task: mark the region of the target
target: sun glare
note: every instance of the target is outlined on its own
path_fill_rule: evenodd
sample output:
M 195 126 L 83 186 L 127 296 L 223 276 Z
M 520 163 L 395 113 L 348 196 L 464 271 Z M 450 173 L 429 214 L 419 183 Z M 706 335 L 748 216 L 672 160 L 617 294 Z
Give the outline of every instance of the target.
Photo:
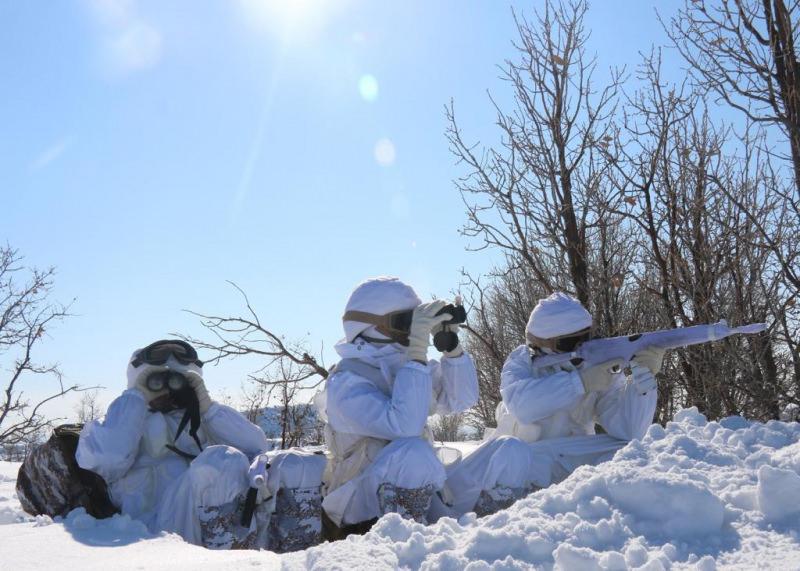
M 266 31 L 281 38 L 283 42 L 289 43 L 306 42 L 316 37 L 324 26 L 332 10 L 340 8 L 345 2 L 330 0 L 239 0 L 243 15 L 249 24 L 260 31 Z

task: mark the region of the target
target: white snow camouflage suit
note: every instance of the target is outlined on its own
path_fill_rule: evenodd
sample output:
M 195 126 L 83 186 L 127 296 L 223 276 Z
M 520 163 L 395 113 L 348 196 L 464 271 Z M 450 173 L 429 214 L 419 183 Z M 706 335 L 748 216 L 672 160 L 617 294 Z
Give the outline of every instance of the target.
M 397 344 L 376 345 L 357 338 L 353 343 L 341 342 L 335 347 L 342 360 L 327 381 L 325 390 L 319 394 L 316 402 L 326 426 L 326 440 L 330 456 L 325 481 L 327 492 L 322 506 L 336 525 L 349 525 L 381 516 L 377 489 L 385 483 L 404 488 L 420 488 L 431 484 L 435 490 L 442 490 L 445 500 L 454 504 L 450 510 L 435 496 L 429 519 L 471 510 L 482 489 L 490 489 L 501 480 L 515 486 L 530 481 L 531 455 L 527 446 L 514 439 L 495 441 L 461 461 L 457 459 L 445 468 L 440 457 L 458 455 L 453 449 L 434 449 L 427 419 L 430 414 L 449 414 L 464 411 L 477 402 L 477 375 L 471 357 L 466 353 L 454 358 L 443 357 L 441 361 L 431 360 L 425 365 L 407 359 L 405 348 Z
M 513 351 L 506 360 L 501 375 L 501 401 L 496 410 L 497 429 L 488 434 L 487 439 L 511 435 L 528 442 L 539 460 L 545 459 L 549 462 L 552 482 L 557 482 L 562 480 L 577 467 L 584 464 L 595 464 L 609 459 L 630 440 L 643 437 L 653 420 L 657 401 L 657 389 L 644 392 L 622 373 L 617 373 L 609 389 L 601 392 L 586 392 L 577 370 L 569 364 L 541 369 L 534 368 L 530 349 L 525 344 Z M 595 424 L 599 424 L 607 434 L 595 435 Z
M 81 434 L 76 457 L 79 465 L 100 475 L 108 483 L 111 499 L 124 513 L 144 522 L 152 529 L 175 532 L 191 543 L 201 544 L 201 533 L 198 511 L 201 506 L 220 506 L 232 501 L 247 490 L 250 459 L 268 450 L 268 443 L 264 432 L 231 407 L 214 402 L 202 418 L 197 437 L 205 450 L 201 451 L 185 429 L 175 443 L 173 440 L 184 410 L 163 413 L 150 410 L 142 392 L 135 388 L 136 379 L 142 374 L 142 367 L 135 368 L 128 364 L 128 389 L 112 402 L 104 418 L 87 423 Z M 172 368 L 201 374 L 200 368 L 193 364 L 185 365 L 172 361 Z M 199 456 L 192 462 L 168 449 L 166 445 L 173 445 L 183 452 Z

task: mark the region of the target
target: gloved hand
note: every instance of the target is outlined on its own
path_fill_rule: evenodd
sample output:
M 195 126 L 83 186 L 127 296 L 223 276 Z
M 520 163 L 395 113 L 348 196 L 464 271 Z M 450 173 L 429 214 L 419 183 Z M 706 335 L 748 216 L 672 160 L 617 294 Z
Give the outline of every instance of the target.
M 579 369 L 579 375 L 587 393 L 595 391 L 603 391 L 608 389 L 614 380 L 614 374 L 612 370 L 622 365 L 622 361 L 617 359 L 607 361 L 595 366 L 584 369 Z
M 184 373 L 187 379 L 190 387 L 194 390 L 198 400 L 199 408 L 201 415 L 205 414 L 211 406 L 212 402 L 203 380 L 201 376 L 191 371 Z
M 667 349 L 660 348 L 651 346 L 636 353 L 633 357 L 633 361 L 649 369 L 654 375 L 660 373 L 662 369 L 663 359 Z
M 634 361 L 631 366 L 631 370 L 632 380 L 641 394 L 645 394 L 653 390 L 657 390 L 657 382 L 653 373 L 649 367 L 646 367 Z
M 460 328 L 459 324 L 444 325 L 443 323 L 436 326 L 431 330 L 433 335 L 441 331 L 448 331 L 458 335 Z M 463 349 L 460 344 L 460 338 L 459 342 L 453 350 L 449 351 L 443 351 L 442 354 L 447 357 L 452 358 L 461 356 L 463 353 Z
M 445 321 L 452 319 L 452 315 L 445 313 L 436 317 L 436 313 L 442 309 L 447 303 L 442 300 L 439 300 L 428 303 L 424 303 L 416 307 L 413 312 L 412 321 L 409 334 L 409 340 L 408 355 L 409 359 L 425 364 L 427 363 L 427 349 L 430 343 L 430 335 L 433 328 Z

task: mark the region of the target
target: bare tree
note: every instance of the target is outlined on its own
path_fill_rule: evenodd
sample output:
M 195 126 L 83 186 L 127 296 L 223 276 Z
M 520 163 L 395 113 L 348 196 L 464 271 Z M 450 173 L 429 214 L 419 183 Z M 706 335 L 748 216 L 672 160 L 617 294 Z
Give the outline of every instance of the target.
M 432 423 L 431 427 L 434 439 L 440 442 L 453 442 L 460 441 L 464 439 L 461 433 L 461 429 L 463 421 L 463 414 L 452 414 L 450 415 L 441 415 Z
M 75 411 L 78 423 L 87 423 L 99 418 L 103 415 L 104 406 L 98 401 L 98 390 L 83 393 L 80 400 L 75 407 Z
M 489 148 L 468 141 L 458 124 L 453 103 L 446 110 L 451 151 L 467 172 L 455 182 L 468 212 L 462 235 L 480 240 L 473 250 L 496 249 L 504 254 L 504 262 L 489 275 L 488 284 L 466 273 L 467 286 L 472 290 L 468 348 L 477 361 L 481 391 L 479 403 L 466 420 L 477 427 L 494 426 L 494 411 L 501 398 L 499 390 L 500 374 L 505 357 L 524 340 L 525 323 L 537 299 L 557 290 L 571 292 L 596 313 L 599 334 L 619 331 L 613 306 L 622 296 L 615 279 L 631 263 L 628 230 L 621 222 L 620 204 L 624 195 L 610 182 L 618 152 L 614 122 L 622 79 L 621 71 L 612 70 L 609 83 L 598 88 L 593 81 L 597 61 L 587 53 L 588 32 L 582 26 L 588 3 L 582 0 L 560 3 L 546 2 L 531 20 L 514 13 L 517 26 L 516 59 L 504 62 L 502 78 L 510 87 L 514 102 L 510 110 L 503 109 L 492 99 L 501 143 Z
M 690 67 L 700 89 L 709 91 L 732 108 L 740 112 L 754 125 L 768 127 L 777 126 L 788 142 L 789 150 L 788 157 L 793 173 L 793 184 L 784 184 L 780 176 L 770 176 L 771 184 L 762 186 L 761 200 L 771 205 L 773 224 L 766 223 L 743 207 L 748 224 L 757 232 L 760 242 L 771 252 L 780 267 L 781 287 L 786 293 L 774 309 L 779 323 L 778 330 L 788 347 L 795 379 L 800 379 L 800 354 L 797 343 L 799 332 L 796 301 L 800 293 L 800 159 L 800 55 L 796 46 L 800 32 L 800 3 L 795 0 L 716 0 L 708 2 L 687 1 L 682 10 L 665 25 L 669 35 Z M 724 185 L 719 187 L 733 201 L 739 200 Z M 772 156 L 776 151 L 762 143 L 765 153 Z
M 453 154 L 469 173 L 456 182 L 467 208 L 468 219 L 462 234 L 481 239 L 477 249 L 498 248 L 514 263 L 524 264 L 530 274 L 550 292 L 557 289 L 571 291 L 585 304 L 590 299 L 589 244 L 608 205 L 619 199 L 603 181 L 607 175 L 614 148 L 611 118 L 615 111 L 621 74 L 612 70 L 610 83 L 598 90 L 592 81 L 597 62 L 585 53 L 588 35 L 583 26 L 583 17 L 589 5 L 583 0 L 556 5 L 548 1 L 532 22 L 515 13 L 519 40 L 515 45 L 519 59 L 505 62 L 503 78 L 511 87 L 515 106 L 507 112 L 494 103 L 502 141 L 498 147 L 481 148 L 467 141 L 457 123 L 453 103 L 447 109 L 448 127 L 447 134 Z
M 795 0 L 717 0 L 709 1 L 687 0 L 684 6 L 665 28 L 701 84 L 730 106 L 746 115 L 749 120 L 757 123 L 778 125 L 789 140 L 795 183 L 795 203 L 800 202 L 800 58 L 796 46 L 799 32 L 800 4 Z
M 242 384 L 241 394 L 242 396 L 242 401 L 241 405 L 243 413 L 251 423 L 258 424 L 264 409 L 269 401 L 268 387 L 262 383 L 256 383 L 248 382 Z
M 668 357 L 659 388 L 658 420 L 667 421 L 679 406 L 695 405 L 712 418 L 738 413 L 761 419 L 776 418 L 783 404 L 798 401 L 797 316 L 793 283 L 798 257 L 798 217 L 761 130 L 745 128 L 741 133 L 709 117 L 705 90 L 690 83 L 675 86 L 662 78 L 659 50 L 645 57 L 636 75 L 638 88 L 630 96 L 622 92 L 619 74 L 613 75 L 609 86 L 597 92 L 590 86 L 594 60 L 587 60 L 582 22 L 586 2 L 547 1 L 533 24 L 517 16 L 519 62 L 506 62 L 504 78 L 511 86 L 516 106 L 508 113 L 496 107 L 501 145 L 482 149 L 466 142 L 455 121 L 452 104 L 447 110 L 451 149 L 468 174 L 455 181 L 468 210 L 464 236 L 481 238 L 478 249 L 495 247 L 505 254 L 504 262 L 482 279 L 466 274 L 466 297 L 471 304 L 468 345 L 479 371 L 480 401 L 466 418 L 471 425 L 493 426 L 504 358 L 524 340 L 525 323 L 536 300 L 556 289 L 575 293 L 594 316 L 596 335 L 606 336 L 729 320 L 735 323 L 768 321 L 771 334 L 675 351 Z M 568 219 L 572 214 L 578 227 L 576 242 Z
M 243 316 L 217 316 L 188 311 L 201 319 L 201 323 L 212 336 L 211 341 L 176 334 L 200 350 L 211 351 L 213 356 L 208 362 L 215 363 L 227 358 L 249 356 L 261 359 L 261 365 L 247 378 L 251 386 L 245 396 L 247 413 L 258 419 L 259 414 L 256 409 L 269 402 L 272 397 L 277 397 L 281 410 L 281 447 L 285 448 L 300 444 L 313 412 L 312 407 L 298 402 L 300 395 L 319 386 L 328 377 L 328 371 L 324 366 L 320 357 L 312 355 L 305 341 L 291 342 L 267 329 L 262 323 L 244 291 L 234 283 L 229 282 L 242 296 L 246 310 Z M 309 430 L 313 433 L 316 429 L 312 426 Z
M 41 270 L 25 267 L 19 252 L 7 246 L 0 248 L 0 358 L 7 364 L 2 369 L 4 377 L 0 382 L 2 393 L 0 397 L 0 444 L 9 445 L 23 442 L 40 433 L 50 423 L 40 412 L 44 405 L 70 392 L 80 390 L 77 385 L 68 386 L 64 384 L 61 372 L 56 364 L 40 364 L 35 359 L 34 354 L 53 326 L 68 316 L 68 307 L 49 300 L 53 286 L 54 269 Z M 33 382 L 41 384 L 49 380 L 54 386 L 51 394 L 37 401 L 32 401 L 26 397 L 23 387 Z

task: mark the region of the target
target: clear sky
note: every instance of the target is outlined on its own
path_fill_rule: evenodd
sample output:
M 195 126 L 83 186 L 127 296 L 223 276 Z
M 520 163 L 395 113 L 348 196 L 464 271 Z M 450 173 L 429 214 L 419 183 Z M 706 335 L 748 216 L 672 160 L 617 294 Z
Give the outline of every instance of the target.
M 316 345 L 324 343 L 327 363 L 334 359 L 330 348 L 340 337 L 343 305 L 352 287 L 367 276 L 396 275 L 413 285 L 422 296 L 446 296 L 458 286 L 462 266 L 478 273 L 492 266 L 497 254 L 467 252 L 458 231 L 466 216 L 452 180 L 462 173 L 447 148 L 443 107 L 453 98 L 467 137 L 486 142 L 496 137 L 487 89 L 504 101 L 508 95 L 495 66 L 512 55 L 515 31 L 509 3 L 498 1 L 173 1 L 79 0 L 24 2 L 0 1 L 0 239 L 19 249 L 30 265 L 58 267 L 54 298 L 66 302 L 74 298 L 73 317 L 51 331 L 39 357 L 60 362 L 67 381 L 108 387 L 100 397 L 105 405 L 125 386 L 124 370 L 132 350 L 173 331 L 202 334 L 196 319 L 180 311 L 185 308 L 219 314 L 238 312 L 242 303 L 226 279 L 245 288 L 266 325 L 290 338 L 308 337 Z M 676 11 L 677 2 L 594 0 L 586 23 L 601 72 L 611 65 L 636 65 L 639 51 L 667 42 L 653 8 L 668 16 Z M 257 363 L 244 361 L 207 368 L 206 379 L 212 394 L 224 388 L 232 396 Z M 51 414 L 71 415 L 74 398 L 49 408 Z M 666 64 L 677 76 L 680 64 L 672 54 Z M 541 3 L 516 3 L 523 12 Z

